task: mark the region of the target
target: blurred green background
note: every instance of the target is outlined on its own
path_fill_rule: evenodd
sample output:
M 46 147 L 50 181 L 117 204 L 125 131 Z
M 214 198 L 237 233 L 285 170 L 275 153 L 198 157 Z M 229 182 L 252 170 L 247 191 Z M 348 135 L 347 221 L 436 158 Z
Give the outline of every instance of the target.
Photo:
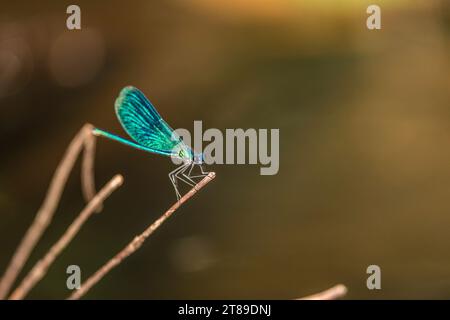
M 1 274 L 44 198 L 50 179 L 70 140 L 86 122 L 123 135 L 112 106 L 121 88 L 130 84 L 142 89 L 173 128 L 193 128 L 193 121 L 202 119 L 204 128 L 280 128 L 280 169 L 277 176 L 259 176 L 259 165 L 213 165 L 218 176 L 151 237 L 140 250 L 111 272 L 85 298 L 128 299 L 264 298 L 289 299 L 307 295 L 342 282 L 349 287 L 348 299 L 450 298 L 450 87 L 450 3 L 446 0 L 377 1 L 382 10 L 382 31 L 369 31 L 366 27 L 366 9 L 373 1 L 240 0 L 100 1 L 77 1 L 82 13 L 82 31 L 67 31 L 66 24 L 68 1 L 16 1 L 0 4 L 0 244 L 0 270 Z M 93 216 L 28 298 L 54 299 L 68 297 L 66 266 L 79 264 L 84 280 L 163 212 L 175 199 L 167 174 L 174 166 L 167 158 L 150 155 L 101 138 L 97 142 L 96 175 L 98 189 L 116 173 L 123 173 L 126 183 L 106 201 L 103 213 Z M 84 206 L 80 188 L 79 163 L 71 176 L 54 220 L 25 268 L 22 277 L 62 233 Z M 382 290 L 369 291 L 366 287 L 366 268 L 373 263 L 382 269 Z

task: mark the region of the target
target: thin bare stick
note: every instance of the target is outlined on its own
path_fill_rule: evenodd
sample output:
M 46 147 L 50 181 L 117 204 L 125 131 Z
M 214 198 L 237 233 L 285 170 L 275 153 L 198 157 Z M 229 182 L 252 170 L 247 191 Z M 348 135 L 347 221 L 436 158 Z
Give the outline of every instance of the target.
M 177 202 L 173 205 L 160 217 L 149 226 L 145 230 L 143 233 L 137 236 L 124 248 L 90 277 L 84 282 L 78 290 L 74 291 L 68 299 L 71 300 L 76 300 L 80 298 L 85 294 L 108 273 L 130 255 L 139 249 L 147 238 L 157 229 L 184 203 L 189 199 L 198 191 L 215 178 L 215 172 L 211 172 L 197 184 Z
M 85 207 L 68 228 L 59 240 L 54 244 L 43 258 L 39 260 L 28 274 L 23 280 L 19 286 L 11 295 L 8 299 L 15 300 L 22 300 L 35 285 L 39 281 L 46 275 L 48 269 L 61 252 L 65 249 L 70 242 L 75 236 L 86 221 L 104 201 L 108 197 L 123 183 L 123 177 L 120 175 L 116 175 L 99 191 Z
M 302 298 L 296 300 L 333 300 L 338 299 L 346 295 L 347 291 L 348 291 L 346 287 L 342 284 L 338 284 L 331 288 L 322 292 Z
M 32 251 L 51 221 L 58 204 L 69 175 L 78 156 L 81 151 L 86 144 L 87 139 L 94 139 L 92 133 L 92 125 L 86 124 L 78 133 L 69 145 L 62 160 L 59 164 L 55 172 L 43 203 L 38 211 L 32 224 L 29 228 L 15 252 L 3 276 L 0 281 L 0 300 L 5 298 Z M 88 151 L 83 162 L 82 174 L 83 188 L 87 188 L 84 193 L 88 199 L 95 194 L 93 173 L 92 168 L 94 154 L 93 151 L 93 144 L 88 142 Z
M 96 142 L 96 137 L 92 133 L 93 126 L 88 123 L 85 127 L 84 149 L 82 162 L 81 175 L 82 190 L 86 203 L 93 199 L 96 194 L 95 186 L 94 171 L 95 148 Z M 95 210 L 96 212 L 100 212 L 102 210 L 102 206 L 101 202 Z

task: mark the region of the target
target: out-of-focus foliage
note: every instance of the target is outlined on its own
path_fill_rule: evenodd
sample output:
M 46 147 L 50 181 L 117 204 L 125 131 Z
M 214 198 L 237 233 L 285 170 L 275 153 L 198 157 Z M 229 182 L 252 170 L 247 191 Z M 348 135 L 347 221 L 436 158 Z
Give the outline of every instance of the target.
M 69 31 L 65 28 L 66 4 L 56 1 L 12 1 L 1 4 L 0 21 L 0 240 L 1 244 L 0 269 L 4 268 L 40 204 L 54 170 L 72 136 L 87 122 L 123 135 L 112 106 L 121 88 L 130 83 L 144 91 L 171 126 L 192 129 L 193 120 L 201 119 L 205 128 L 280 128 L 280 170 L 277 176 L 259 176 L 259 166 L 213 166 L 218 178 L 164 225 L 139 252 L 109 275 L 89 293 L 88 298 L 292 298 L 302 296 L 341 282 L 349 286 L 349 298 L 450 298 L 450 151 L 449 58 L 450 14 L 448 1 L 379 1 L 382 11 L 382 31 L 366 30 L 366 9 L 371 1 L 303 1 L 299 0 L 243 1 L 78 1 L 82 14 L 82 31 Z M 65 286 L 67 264 L 78 264 L 86 278 L 175 200 L 166 173 L 174 167 L 168 159 L 143 153 L 106 140 L 98 140 L 96 167 L 98 187 L 119 171 L 125 176 L 125 185 L 107 201 L 103 213 L 94 216 L 29 297 L 36 298 L 63 298 L 69 294 Z M 54 221 L 32 258 L 34 263 L 58 237 L 83 206 L 78 176 L 72 176 Z M 366 290 L 366 267 L 374 263 L 382 268 L 382 290 L 377 292 Z

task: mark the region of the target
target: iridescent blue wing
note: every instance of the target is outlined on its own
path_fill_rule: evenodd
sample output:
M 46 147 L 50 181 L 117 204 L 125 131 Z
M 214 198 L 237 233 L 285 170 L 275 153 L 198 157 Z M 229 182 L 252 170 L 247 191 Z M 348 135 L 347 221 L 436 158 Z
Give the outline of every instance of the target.
M 120 94 L 115 103 L 115 110 L 118 118 L 121 124 L 130 137 L 145 149 L 152 150 L 157 153 L 171 155 L 176 146 L 183 143 L 181 139 L 167 123 L 162 118 L 150 102 L 141 91 L 134 87 L 129 86 L 122 89 Z

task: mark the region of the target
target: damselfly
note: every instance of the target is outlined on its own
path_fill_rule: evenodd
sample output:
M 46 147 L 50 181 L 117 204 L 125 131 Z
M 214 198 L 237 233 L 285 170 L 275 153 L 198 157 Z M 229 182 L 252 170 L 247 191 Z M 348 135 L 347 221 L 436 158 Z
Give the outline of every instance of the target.
M 192 179 L 205 177 L 209 172 L 204 172 L 202 167 L 203 159 L 203 154 L 195 153 L 189 146 L 185 144 L 181 138 L 162 118 L 151 103 L 140 90 L 131 86 L 123 88 L 115 103 L 115 108 L 116 114 L 122 126 L 128 134 L 135 142 L 128 140 L 116 135 L 97 128 L 93 129 L 93 134 L 97 136 L 102 136 L 119 142 L 132 147 L 152 153 L 168 156 L 181 160 L 181 165 L 168 174 L 170 180 L 175 190 L 178 201 L 181 197 L 178 187 L 178 180 L 195 187 L 196 182 Z M 195 165 L 199 165 L 201 173 L 195 175 L 191 175 Z

